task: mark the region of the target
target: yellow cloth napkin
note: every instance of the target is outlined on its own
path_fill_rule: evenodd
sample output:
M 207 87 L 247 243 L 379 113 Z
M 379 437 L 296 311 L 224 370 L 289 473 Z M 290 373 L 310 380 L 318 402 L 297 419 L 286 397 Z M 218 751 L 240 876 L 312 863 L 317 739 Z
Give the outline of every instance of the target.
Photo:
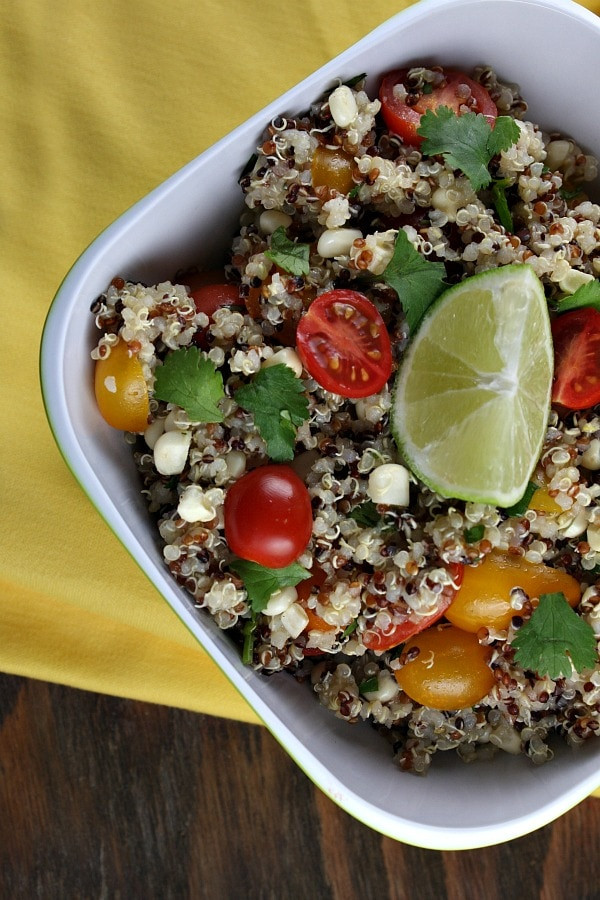
M 46 423 L 38 385 L 38 348 L 45 315 L 60 281 L 81 251 L 119 214 L 214 141 L 380 23 L 409 4 L 411 0 L 372 0 L 362 8 L 350 0 L 305 0 L 295 7 L 274 0 L 217 2 L 213 0 L 102 0 L 22 0 L 5 5 L 0 40 L 1 117 L 0 168 L 5 178 L 0 200 L 2 229 L 0 321 L 2 405 L 0 467 L 2 522 L 0 529 L 0 670 L 69 685 L 254 722 L 256 717 L 145 578 L 87 500 L 60 457 Z M 600 0 L 587 4 L 600 10 Z
M 85 497 L 59 455 L 45 419 L 38 382 L 38 349 L 45 316 L 60 282 L 81 251 L 123 211 L 221 136 L 404 6 L 406 0 L 371 0 L 367 14 L 357 15 L 353 0 L 305 0 L 295 9 L 276 0 L 217 2 L 213 0 L 102 0 L 23 0 L 5 7 L 0 35 L 1 130 L 0 167 L 5 179 L 0 204 L 2 226 L 0 324 L 0 359 L 3 405 L 0 471 L 2 522 L 0 529 L 0 670 L 116 695 L 147 700 L 252 722 L 257 718 L 142 574 Z

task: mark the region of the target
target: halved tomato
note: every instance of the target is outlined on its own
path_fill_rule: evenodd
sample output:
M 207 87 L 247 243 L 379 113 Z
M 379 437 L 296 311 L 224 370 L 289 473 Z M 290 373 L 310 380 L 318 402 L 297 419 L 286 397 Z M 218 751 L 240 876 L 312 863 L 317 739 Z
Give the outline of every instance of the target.
M 443 79 L 437 85 L 428 85 L 429 91 L 414 91 L 407 77 L 411 69 L 397 69 L 385 75 L 381 83 L 379 97 L 382 104 L 382 116 L 390 131 L 400 136 L 406 143 L 418 146 L 423 139 L 417 133 L 422 115 L 429 109 L 435 110 L 442 106 L 451 108 L 457 115 L 466 110 L 484 115 L 492 127 L 497 116 L 497 109 L 487 90 L 481 85 L 460 71 L 450 70 L 443 70 Z M 401 90 L 395 91 L 396 86 L 400 86 Z
M 453 584 L 445 586 L 441 594 L 438 609 L 435 613 L 416 622 L 409 620 L 399 624 L 393 625 L 385 632 L 378 628 L 374 628 L 364 632 L 362 636 L 363 643 L 368 649 L 381 652 L 397 646 L 437 622 L 447 612 L 459 589 L 463 579 L 464 565 L 455 562 L 447 567 L 452 577 Z
M 378 310 L 367 297 L 356 291 L 345 289 L 337 289 L 323 293 L 316 298 L 298 324 L 296 339 L 298 352 L 307 371 L 325 389 L 349 398 L 359 398 L 369 396 L 380 391 L 390 377 L 392 368 L 391 343 L 385 324 Z
M 238 286 L 226 282 L 224 271 L 212 270 L 206 272 L 194 273 L 188 276 L 185 282 L 189 289 L 189 294 L 193 301 L 197 312 L 205 313 L 211 321 L 217 309 L 239 305 L 243 307 L 243 300 L 240 299 Z M 209 344 L 207 339 L 209 326 L 198 329 L 194 337 L 194 343 L 205 350 L 209 349 Z
M 557 316 L 552 323 L 555 360 L 552 402 L 571 410 L 585 409 L 600 403 L 600 312 L 592 307 L 583 307 Z
M 201 286 L 191 291 L 190 295 L 194 301 L 197 312 L 204 312 L 210 319 L 218 308 L 236 305 L 243 305 L 239 297 L 239 290 L 236 285 L 225 283 L 209 283 Z

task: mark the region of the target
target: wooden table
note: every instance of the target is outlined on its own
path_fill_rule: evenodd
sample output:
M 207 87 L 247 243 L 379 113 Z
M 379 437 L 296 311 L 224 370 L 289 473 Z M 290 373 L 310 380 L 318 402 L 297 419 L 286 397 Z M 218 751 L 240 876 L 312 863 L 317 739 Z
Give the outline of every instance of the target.
M 557 900 L 593 900 L 600 897 L 600 799 L 589 799 L 552 824 L 527 837 L 484 850 L 453 852 L 423 851 L 383 837 L 349 817 L 312 785 L 265 729 L 149 704 L 128 701 L 0 674 L 0 900 L 76 898 L 261 900 L 302 900 L 306 898 L 424 900 L 498 900 L 506 898 Z

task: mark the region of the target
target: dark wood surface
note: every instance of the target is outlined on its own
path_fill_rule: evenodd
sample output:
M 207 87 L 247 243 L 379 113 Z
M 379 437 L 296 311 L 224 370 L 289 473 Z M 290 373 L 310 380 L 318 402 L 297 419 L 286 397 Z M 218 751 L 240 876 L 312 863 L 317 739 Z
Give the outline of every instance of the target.
M 219 900 L 302 900 L 306 898 L 423 900 L 516 898 L 554 900 L 595 900 L 600 897 L 600 799 L 589 799 L 552 824 L 526 837 L 488 849 L 457 852 L 422 851 L 381 836 L 349 817 L 311 784 L 265 729 L 173 709 L 99 695 L 0 674 L 0 900 L 71 898 L 215 898 Z

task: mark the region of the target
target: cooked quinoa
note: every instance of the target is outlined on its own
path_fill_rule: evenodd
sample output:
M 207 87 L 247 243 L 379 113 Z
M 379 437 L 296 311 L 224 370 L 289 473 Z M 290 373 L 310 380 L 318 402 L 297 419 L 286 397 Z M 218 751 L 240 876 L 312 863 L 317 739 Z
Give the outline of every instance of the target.
M 228 281 L 239 288 L 239 304 L 218 309 L 210 317 L 196 310 L 185 272 L 153 287 L 116 278 L 92 307 L 101 336 L 91 357 L 104 359 L 120 338 L 138 355 L 150 393 L 150 418 L 146 434 L 129 436 L 150 513 L 156 520 L 166 563 L 175 579 L 193 596 L 199 616 L 210 614 L 241 648 L 249 621 L 254 625 L 251 666 L 267 676 L 284 669 L 312 688 L 319 703 L 350 723 L 369 722 L 388 737 L 400 768 L 424 775 L 435 751 L 454 749 L 465 762 L 498 751 L 526 754 L 536 764 L 552 758 L 551 737 L 558 732 L 573 746 L 600 733 L 600 666 L 553 680 L 517 666 L 511 642 L 536 605 L 523 590 L 512 591 L 514 615 L 508 629 L 480 629 L 478 641 L 490 647 L 494 686 L 474 707 L 450 711 L 421 707 L 401 690 L 394 673 L 407 662 L 400 647 L 378 652 L 365 646 L 364 635 L 408 620 L 416 623 L 435 613 L 444 591 L 452 588 L 451 564 L 476 565 L 494 550 L 567 571 L 582 584 L 579 615 L 600 635 L 600 408 L 551 416 L 537 473 L 557 507 L 545 512 L 529 508 L 517 516 L 486 504 L 442 498 L 411 475 L 409 506 L 378 505 L 372 522 L 350 513 L 373 501 L 368 476 L 385 463 L 403 463 L 389 427 L 392 380 L 377 394 L 356 401 L 324 390 L 304 369 L 300 373 L 308 405 L 308 418 L 297 430 L 293 466 L 307 485 L 313 509 L 312 539 L 296 561 L 310 571 L 317 566 L 325 573 L 325 584 L 310 595 L 306 606 L 332 629 L 312 629 L 294 588 L 285 588 L 254 618 L 244 583 L 229 566 L 232 556 L 224 536 L 224 503 L 229 489 L 246 471 L 271 462 L 252 415 L 238 405 L 233 395 L 275 355 L 292 367 L 299 361 L 288 337 L 313 299 L 329 289 L 358 285 L 382 314 L 392 341 L 395 371 L 410 334 L 395 291 L 378 279 L 390 261 L 399 228 L 425 258 L 445 263 L 450 284 L 493 267 L 527 262 L 543 282 L 549 302 L 600 276 L 600 207 L 586 196 L 585 184 L 597 178 L 597 163 L 569 135 L 543 133 L 527 116 L 527 106 L 516 85 L 501 82 L 488 66 L 470 74 L 488 90 L 500 113 L 516 119 L 519 140 L 493 160 L 494 177 L 507 180 L 514 230 L 508 231 L 499 222 L 488 190 L 474 191 L 468 179 L 438 156 L 430 159 L 389 132 L 380 118 L 380 101 L 367 95 L 362 82 L 346 87 L 342 113 L 334 90 L 297 118 L 278 116 L 268 126 L 250 168 L 239 178 L 246 205 L 238 232 L 233 238 L 225 269 Z M 156 371 L 170 351 L 198 345 L 224 378 L 223 422 L 195 423 L 181 407 L 153 396 Z M 353 162 L 353 188 L 346 193 L 312 183 L 311 160 L 320 147 L 342 150 Z M 302 277 L 287 273 L 267 256 L 274 231 L 282 225 L 290 238 L 310 245 L 310 271 Z M 166 476 L 157 471 L 153 449 L 161 434 L 183 434 L 188 450 L 182 472 Z M 412 73 L 416 85 L 436 78 L 436 69 L 419 68 Z M 361 233 L 345 238 L 347 228 Z

